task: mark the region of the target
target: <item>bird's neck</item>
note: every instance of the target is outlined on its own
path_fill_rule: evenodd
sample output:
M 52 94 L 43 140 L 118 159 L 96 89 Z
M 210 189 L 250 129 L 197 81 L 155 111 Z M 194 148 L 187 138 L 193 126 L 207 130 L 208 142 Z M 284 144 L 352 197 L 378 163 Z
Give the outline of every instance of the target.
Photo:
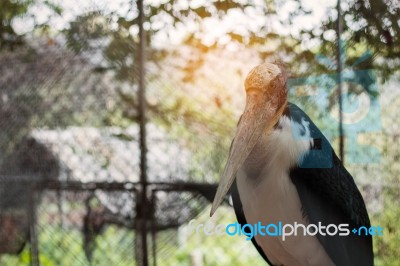
M 298 121 L 293 121 L 286 115 L 281 116 L 277 125 L 271 130 L 266 129 L 254 147 L 243 166 L 247 176 L 250 178 L 258 178 L 263 171 L 281 172 L 288 171 L 299 163 L 304 155 L 309 150 L 312 145 L 312 139 L 310 135 L 309 124 L 306 120 Z

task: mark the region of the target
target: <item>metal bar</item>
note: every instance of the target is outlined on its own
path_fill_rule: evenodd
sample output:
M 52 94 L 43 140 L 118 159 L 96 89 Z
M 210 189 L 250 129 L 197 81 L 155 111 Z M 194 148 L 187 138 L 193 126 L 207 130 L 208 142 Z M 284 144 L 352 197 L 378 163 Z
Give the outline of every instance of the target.
M 30 191 L 29 193 L 30 197 L 30 201 L 28 205 L 29 225 L 30 248 L 30 265 L 33 266 L 39 266 L 39 256 L 38 241 L 36 227 L 36 199 L 35 201 L 36 193 L 34 185 L 30 186 Z
M 2 183 L 6 184 L 8 183 L 10 184 L 15 183 L 22 184 L 26 186 L 32 186 L 39 190 L 45 190 L 43 189 L 65 191 L 63 190 L 80 191 L 93 191 L 98 189 L 108 191 L 137 191 L 139 185 L 138 183 L 124 182 L 95 182 L 85 183 L 77 181 L 70 181 L 48 180 L 40 180 L 36 181 L 32 180 L 14 178 L 14 180 L 9 179 L 2 179 Z
M 207 185 L 209 186 L 204 185 L 194 186 L 196 185 L 192 186 L 170 186 L 158 187 L 151 189 L 156 192 L 159 191 L 168 191 L 193 192 L 200 192 L 205 189 L 210 189 L 208 190 L 216 192 L 218 185 Z
M 157 234 L 156 225 L 156 219 L 155 215 L 156 205 L 156 198 L 155 193 L 156 192 L 152 191 L 151 196 L 151 208 L 152 214 L 151 227 L 152 245 L 152 252 L 153 266 L 155 266 L 157 265 L 157 261 L 156 250 L 157 249 L 156 244 L 156 232 Z
M 127 191 L 133 191 L 138 192 L 138 189 L 141 184 L 137 182 L 89 182 L 71 181 L 49 180 L 32 180 L 31 177 L 25 176 L 8 176 L 0 175 L 1 182 L 5 184 L 10 183 L 10 184 L 14 183 L 23 184 L 27 186 L 32 186 L 40 190 L 55 190 L 62 191 L 66 190 L 79 191 L 91 191 L 99 189 L 99 190 L 112 191 L 116 190 Z M 172 190 L 179 191 L 194 191 L 211 189 L 209 190 L 216 190 L 218 183 L 207 184 L 195 182 L 183 182 L 179 183 L 161 182 L 147 182 L 146 187 L 156 191 L 168 191 Z
M 141 154 L 140 161 L 141 173 L 140 177 L 140 181 L 142 185 L 147 183 L 147 157 L 146 128 L 146 107 L 145 84 L 145 51 L 146 47 L 145 32 L 143 26 L 144 21 L 143 6 L 143 0 L 138 0 L 139 18 L 139 34 L 140 38 L 139 49 L 139 87 L 138 91 L 139 105 L 140 143 Z
M 146 131 L 146 108 L 145 85 L 145 75 L 146 47 L 146 38 L 145 31 L 143 26 L 144 22 L 144 13 L 143 0 L 138 0 L 137 5 L 139 13 L 138 21 L 139 25 L 139 87 L 138 91 L 139 107 L 140 140 L 140 166 L 141 172 L 140 176 L 141 192 L 140 199 L 136 202 L 142 206 L 136 209 L 141 211 L 137 214 L 140 222 L 139 226 L 140 232 L 142 253 L 141 251 L 141 266 L 148 266 L 148 257 L 147 234 L 147 210 L 146 206 L 147 200 L 147 154 Z
M 341 39 L 342 27 L 342 23 L 341 0 L 337 0 L 337 15 L 338 13 L 337 22 L 337 61 L 338 83 L 338 91 L 339 113 L 339 154 L 342 161 L 344 163 L 344 140 L 343 117 L 343 111 L 342 92 L 343 94 L 342 87 L 342 44 Z

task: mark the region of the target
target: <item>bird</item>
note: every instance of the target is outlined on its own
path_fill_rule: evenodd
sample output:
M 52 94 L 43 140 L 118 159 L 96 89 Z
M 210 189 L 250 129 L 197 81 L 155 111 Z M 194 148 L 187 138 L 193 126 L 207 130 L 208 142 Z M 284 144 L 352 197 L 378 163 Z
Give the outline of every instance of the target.
M 225 167 L 215 195 L 210 214 L 212 216 L 227 194 L 231 194 L 234 210 L 239 224 L 293 224 L 328 226 L 332 225 L 336 227 L 343 225 L 347 227 L 342 236 L 330 228 L 330 234 L 321 231 L 306 234 L 300 229 L 297 235 L 287 236 L 285 240 L 278 236 L 257 234 L 253 235 L 251 240 L 260 254 L 269 265 L 300 266 L 304 265 L 327 266 L 333 265 L 342 266 L 368 266 L 374 264 L 372 237 L 367 233 L 359 234 L 351 233 L 352 229 L 371 226 L 364 200 L 352 176 L 345 168 L 327 139 L 306 113 L 293 103 L 287 101 L 287 76 L 285 68 L 281 63 L 262 63 L 251 70 L 245 80 L 246 102 L 244 111 L 238 122 L 235 136 L 232 142 Z

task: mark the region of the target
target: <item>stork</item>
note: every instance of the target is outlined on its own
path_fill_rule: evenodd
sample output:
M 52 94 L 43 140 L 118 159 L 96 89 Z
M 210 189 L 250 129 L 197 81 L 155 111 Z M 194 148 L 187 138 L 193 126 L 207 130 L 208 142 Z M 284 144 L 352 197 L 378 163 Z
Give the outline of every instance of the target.
M 363 226 L 370 228 L 369 217 L 362 197 L 351 175 L 345 168 L 322 133 L 305 113 L 297 106 L 287 101 L 286 84 L 286 74 L 279 64 L 265 63 L 252 69 L 245 80 L 246 100 L 245 110 L 238 123 L 236 135 L 231 145 L 227 162 L 212 205 L 210 216 L 213 215 L 227 193 L 231 191 L 234 208 L 239 224 L 275 224 L 280 222 L 286 224 L 320 225 L 321 226 L 347 224 L 350 232 L 347 236 L 333 235 L 319 232 L 315 235 L 304 235 L 301 230 L 296 236 L 292 235 L 283 240 L 279 237 L 259 234 L 252 237 L 252 242 L 266 262 L 271 265 L 300 266 L 304 265 L 327 266 L 331 265 L 346 266 L 368 266 L 373 264 L 372 238 L 369 234 L 353 235 L 350 230 Z

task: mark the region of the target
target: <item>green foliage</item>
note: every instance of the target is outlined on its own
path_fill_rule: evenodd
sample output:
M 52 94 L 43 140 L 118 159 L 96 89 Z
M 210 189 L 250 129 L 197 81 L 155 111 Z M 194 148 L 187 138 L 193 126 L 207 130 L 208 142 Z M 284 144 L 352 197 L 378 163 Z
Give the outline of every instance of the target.
M 399 265 L 398 259 L 400 254 L 399 245 L 400 247 L 400 233 L 397 225 L 400 218 L 400 212 L 397 204 L 392 204 L 395 202 L 400 202 L 400 195 L 398 190 L 389 189 L 384 191 L 383 195 L 385 208 L 382 213 L 378 216 L 372 218 L 372 222 L 374 222 L 384 228 L 383 236 L 375 237 L 374 240 L 374 250 L 376 257 L 376 265 L 379 266 L 394 265 L 392 266 Z
M 41 5 L 42 8 L 46 7 L 51 10 L 57 15 L 61 15 L 63 10 L 59 5 L 50 0 L 41 1 L 39 0 L 0 0 L 0 51 L 5 50 L 13 50 L 19 47 L 25 46 L 26 44 L 23 33 L 22 35 L 16 32 L 14 28 L 13 23 L 16 18 L 28 17 L 29 13 L 31 7 L 37 5 Z M 39 29 L 45 29 L 51 26 L 46 22 L 42 24 L 38 24 L 34 25 L 34 28 Z
M 127 232 L 123 229 L 113 226 L 108 226 L 104 232 L 96 238 L 96 248 L 91 263 L 86 259 L 82 244 L 82 232 L 76 228 L 72 228 L 68 229 L 53 225 L 46 224 L 46 227 L 39 231 L 39 262 L 43 266 L 98 265 L 110 266 L 113 265 L 119 265 L 126 266 L 131 265 L 134 260 L 134 237 L 133 232 Z M 6 266 L 30 266 L 30 248 L 28 243 L 20 255 L 16 256 L 12 255 L 0 255 L 0 264 Z
M 196 225 L 210 223 L 215 226 L 221 224 L 225 225 L 236 222 L 236 218 L 231 208 L 221 207 L 211 220 L 209 217 L 209 208 L 207 208 L 197 217 L 191 226 L 193 227 L 189 233 L 188 229 L 188 225 L 183 226 L 178 232 L 180 241 L 176 240 L 170 247 L 164 247 L 167 243 L 160 241 L 164 248 L 168 250 L 173 249 L 172 255 L 162 260 L 157 260 L 157 265 L 164 266 L 174 265 L 183 266 L 188 266 L 193 265 L 192 261 L 194 256 L 200 257 L 205 266 L 221 266 L 258 265 L 262 265 L 265 263 L 254 247 L 251 241 L 246 241 L 244 236 L 228 236 L 227 234 L 219 235 L 206 235 L 203 231 L 203 227 L 199 227 L 198 234 Z
M 101 43 L 101 39 L 106 37 L 110 32 L 109 26 L 110 22 L 110 18 L 105 17 L 99 12 L 90 12 L 77 17 L 75 21 L 71 21 L 69 30 L 65 32 L 67 39 L 67 44 L 69 48 L 76 52 L 87 51 L 93 52 L 96 48 L 102 48 Z M 97 47 L 98 44 L 101 47 Z
M 7 48 L 12 48 L 17 45 L 21 45 L 23 43 L 23 39 L 15 32 L 12 26 L 12 22 L 14 18 L 19 17 L 25 14 L 30 6 L 31 6 L 34 0 L 21 0 L 17 1 L 9 0 L 2 0 L 0 3 L 0 50 Z
M 362 53 L 368 51 L 372 52 L 373 57 L 355 65 L 356 69 L 374 69 L 379 71 L 381 77 L 386 80 L 395 72 L 400 68 L 400 29 L 399 24 L 400 6 L 393 1 L 378 0 L 368 1 L 358 0 L 354 1 L 346 0 L 342 2 L 342 13 L 341 22 L 343 26 L 343 38 L 348 43 L 348 48 L 352 50 L 349 54 L 348 62 L 350 66 L 356 63 Z M 302 31 L 297 43 L 299 44 L 305 41 L 316 40 L 321 44 L 319 53 L 335 58 L 335 54 L 337 50 L 337 39 L 332 39 L 332 35 L 326 33 L 335 33 L 337 28 L 338 19 L 337 12 L 328 12 L 326 18 L 323 22 L 320 27 Z M 320 64 L 310 65 L 311 67 L 307 72 L 319 71 L 328 72 L 332 70 Z M 313 58 L 308 56 L 310 51 L 306 50 L 294 56 L 295 62 L 302 58 L 310 62 Z M 301 5 L 301 1 L 298 1 L 300 6 L 301 14 L 304 14 L 307 10 Z M 300 14 L 291 14 L 295 17 Z

